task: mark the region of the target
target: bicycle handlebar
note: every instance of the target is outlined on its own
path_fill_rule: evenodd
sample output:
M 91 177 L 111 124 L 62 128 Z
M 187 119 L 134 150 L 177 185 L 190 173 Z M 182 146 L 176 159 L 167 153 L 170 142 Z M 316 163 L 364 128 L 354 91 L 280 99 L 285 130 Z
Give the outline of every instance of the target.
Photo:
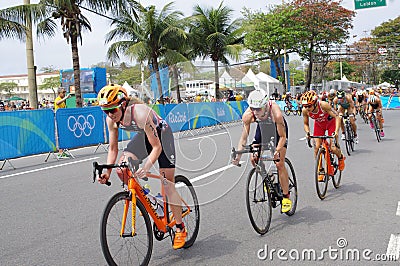
M 311 144 L 311 140 L 312 138 L 325 139 L 332 139 L 336 137 L 334 136 L 327 136 L 329 135 L 322 136 L 318 136 L 310 135 L 306 137 L 308 146 L 311 148 L 314 147 Z
M 231 155 L 233 161 L 235 159 L 237 154 L 252 153 L 259 152 L 264 147 L 268 147 L 273 151 L 275 151 L 275 147 L 272 146 L 273 140 L 272 143 L 266 144 L 257 144 L 243 145 L 244 150 L 236 150 L 233 146 L 232 149 L 232 153 Z M 278 162 L 281 160 L 279 159 L 275 159 L 271 161 Z M 241 165 L 239 162 L 236 166 L 241 167 Z
M 95 182 L 97 175 L 101 180 L 101 175 L 104 169 L 122 168 L 126 168 L 130 169 L 133 174 L 139 167 L 139 166 L 142 162 L 142 160 L 133 160 L 130 156 L 128 159 L 129 165 L 127 162 L 123 162 L 120 164 L 98 164 L 97 162 L 93 162 L 93 183 Z M 112 185 L 111 184 L 110 180 L 105 183 L 108 186 Z M 146 181 L 149 179 L 146 177 L 142 179 Z

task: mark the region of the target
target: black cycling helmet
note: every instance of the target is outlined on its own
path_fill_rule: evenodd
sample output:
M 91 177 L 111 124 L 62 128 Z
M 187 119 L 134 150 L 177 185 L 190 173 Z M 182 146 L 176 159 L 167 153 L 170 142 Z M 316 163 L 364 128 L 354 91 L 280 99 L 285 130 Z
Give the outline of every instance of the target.
M 337 95 L 336 93 L 338 99 L 341 99 L 345 97 L 345 91 L 341 89 L 337 91 Z

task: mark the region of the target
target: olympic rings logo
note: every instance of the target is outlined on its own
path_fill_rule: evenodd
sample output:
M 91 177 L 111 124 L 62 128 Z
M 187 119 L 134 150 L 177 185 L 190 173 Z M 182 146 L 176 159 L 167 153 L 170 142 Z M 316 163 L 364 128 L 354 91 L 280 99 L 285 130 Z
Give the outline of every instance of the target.
M 79 138 L 83 135 L 87 136 L 86 137 L 90 136 L 95 126 L 95 120 L 93 115 L 89 114 L 86 118 L 84 115 L 79 115 L 78 118 L 71 116 L 68 117 L 68 128 L 72 133 L 73 131 L 75 138 Z

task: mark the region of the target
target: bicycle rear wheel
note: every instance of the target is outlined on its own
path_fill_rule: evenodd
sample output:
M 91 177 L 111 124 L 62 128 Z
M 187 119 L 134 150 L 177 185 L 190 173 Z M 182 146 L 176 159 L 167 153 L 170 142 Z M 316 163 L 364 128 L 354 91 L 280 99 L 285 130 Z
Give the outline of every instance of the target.
M 263 178 L 256 170 L 254 167 L 250 172 L 248 176 L 246 187 L 246 202 L 247 210 L 249 217 L 251 223 L 256 232 L 263 235 L 268 231 L 270 226 L 272 213 L 272 207 L 271 200 L 270 189 L 268 185 Z
M 320 148 L 318 151 L 316 159 L 315 170 L 315 175 L 316 189 L 318 197 L 322 200 L 326 197 L 326 193 L 329 179 L 327 165 L 326 156 L 326 152 L 325 150 Z M 322 180 L 320 181 L 318 176 L 322 176 Z
M 197 237 L 199 231 L 200 215 L 198 199 L 192 184 L 187 178 L 181 175 L 177 175 L 175 178 L 175 186 L 177 191 L 181 197 L 186 203 L 190 208 L 190 213 L 182 218 L 184 224 L 187 231 L 187 238 L 185 243 L 184 248 L 188 248 L 193 245 Z M 182 213 L 185 213 L 187 211 L 187 207 L 182 203 Z
M 288 107 L 286 106 L 284 106 L 284 112 L 288 117 L 290 115 L 290 111 Z
M 289 211 L 285 213 L 286 215 L 291 216 L 295 213 L 297 205 L 297 196 L 298 198 L 297 189 L 297 182 L 295 172 L 293 167 L 289 159 L 287 158 L 285 158 L 285 166 L 287 170 L 288 174 L 289 182 L 289 188 L 290 198 L 292 202 L 292 207 Z
M 374 129 L 377 141 L 380 142 L 381 138 L 380 133 L 380 129 L 376 118 L 373 114 L 372 119 L 374 127 Z
M 107 204 L 101 220 L 100 235 L 100 239 L 102 250 L 106 260 L 109 265 L 148 265 L 151 257 L 153 246 L 153 239 L 150 219 L 142 203 L 138 199 L 136 202 L 136 212 L 135 233 L 132 237 L 132 217 L 131 200 L 128 192 L 121 192 L 114 195 Z M 124 206 L 126 203 L 129 204 L 124 233 L 123 236 L 120 236 Z
M 332 177 L 332 181 L 333 185 L 336 189 L 339 188 L 342 176 L 342 171 L 341 171 L 338 169 L 339 161 L 337 156 L 335 155 L 332 156 L 333 161 L 331 162 L 333 167 L 334 167 L 334 175 Z

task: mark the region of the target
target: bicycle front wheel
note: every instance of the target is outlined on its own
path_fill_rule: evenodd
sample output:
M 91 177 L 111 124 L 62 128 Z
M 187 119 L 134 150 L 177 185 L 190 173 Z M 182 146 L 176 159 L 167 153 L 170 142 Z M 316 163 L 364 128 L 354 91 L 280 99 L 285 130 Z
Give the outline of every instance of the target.
M 186 202 L 182 204 L 182 213 L 184 214 L 187 210 L 187 205 L 190 209 L 190 212 L 182 218 L 184 224 L 187 231 L 187 238 L 185 243 L 184 248 L 188 248 L 193 245 L 197 237 L 199 231 L 200 217 L 200 213 L 199 208 L 198 199 L 192 184 L 187 178 L 181 175 L 177 175 L 175 178 L 175 186 L 178 193 L 181 197 L 184 202 Z
M 289 211 L 285 213 L 286 215 L 291 216 L 295 213 L 297 205 L 297 196 L 298 198 L 297 189 L 297 182 L 296 177 L 293 166 L 288 158 L 285 158 L 285 166 L 287 170 L 288 174 L 289 184 L 289 188 L 290 198 L 292 202 L 292 207 Z
M 350 125 L 347 121 L 345 124 L 345 144 L 347 153 L 350 157 L 351 153 L 351 142 L 353 141 L 351 131 L 352 130 Z
M 271 200 L 270 189 L 268 185 L 260 174 L 260 173 L 256 171 L 256 168 L 253 168 L 250 172 L 248 178 L 246 186 L 246 202 L 247 210 L 249 217 L 251 223 L 256 232 L 263 235 L 268 231 L 270 226 L 272 213 L 272 207 Z
M 136 202 L 136 213 L 135 232 L 132 237 L 132 215 L 131 200 L 128 192 L 120 192 L 113 196 L 109 201 L 105 209 L 101 220 L 100 239 L 102 250 L 106 260 L 109 265 L 148 265 L 151 257 L 153 245 L 153 240 L 151 222 L 143 204 L 138 199 Z M 124 235 L 120 236 L 124 209 L 125 204 L 128 204 L 128 213 L 126 220 L 124 231 Z
M 327 165 L 326 156 L 326 151 L 323 149 L 319 149 L 317 154 L 315 168 L 315 176 L 316 188 L 318 197 L 322 200 L 326 197 L 326 193 L 329 179 Z
M 338 169 L 339 161 L 337 156 L 335 155 L 332 156 L 333 160 L 331 163 L 334 168 L 334 175 L 332 176 L 332 180 L 333 186 L 337 189 L 339 188 L 342 176 L 342 171 L 341 171 Z

